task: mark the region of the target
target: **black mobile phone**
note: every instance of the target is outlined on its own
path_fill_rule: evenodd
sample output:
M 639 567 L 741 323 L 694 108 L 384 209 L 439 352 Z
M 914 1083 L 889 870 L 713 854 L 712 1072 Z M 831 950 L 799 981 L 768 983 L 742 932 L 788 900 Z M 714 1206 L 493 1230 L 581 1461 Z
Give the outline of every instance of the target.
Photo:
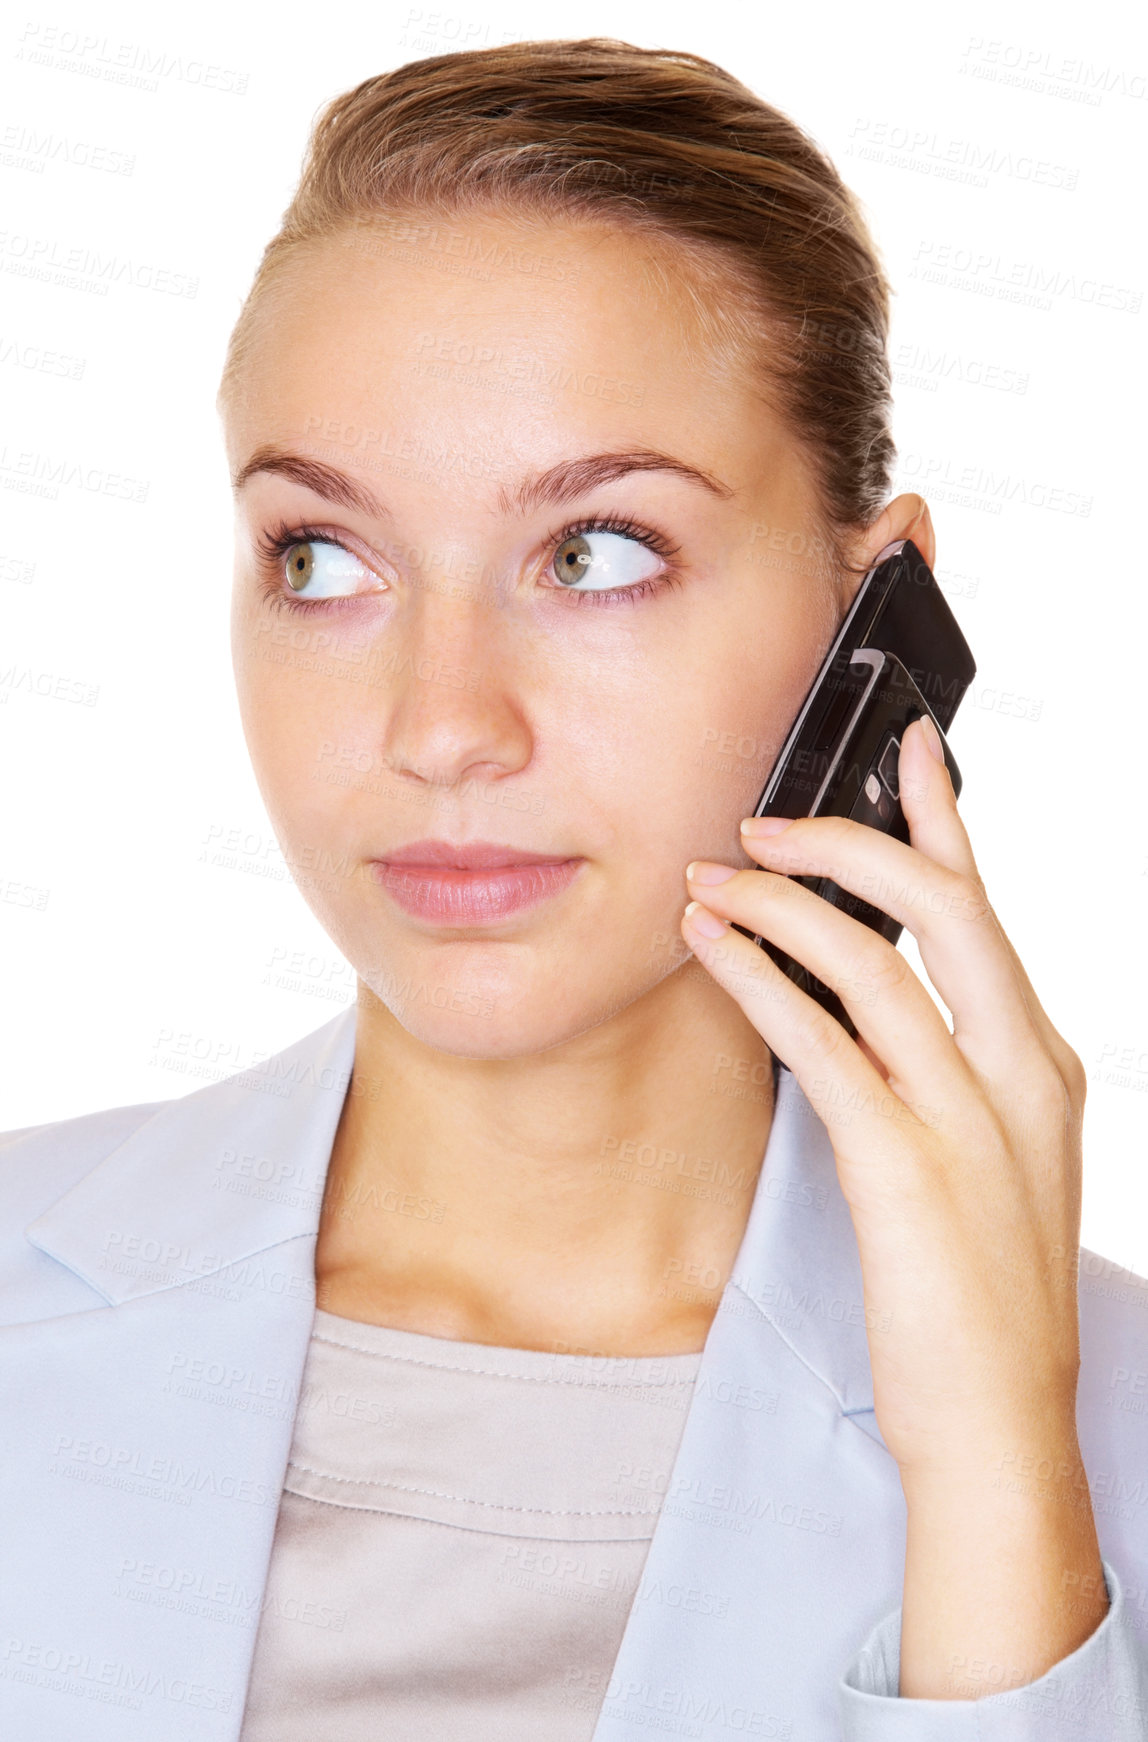
M 956 794 L 962 779 L 946 734 L 976 670 L 970 649 L 937 582 L 917 547 L 907 539 L 884 548 L 863 580 L 776 759 L 753 815 L 793 817 L 835 815 L 851 817 L 909 844 L 909 829 L 899 802 L 898 759 L 901 736 L 912 720 L 928 713 L 937 728 Z M 881 910 L 824 877 L 798 876 L 794 879 L 895 944 L 904 927 Z M 841 1022 L 852 1038 L 858 1031 L 837 994 L 801 964 L 761 936 L 752 937 L 792 981 Z

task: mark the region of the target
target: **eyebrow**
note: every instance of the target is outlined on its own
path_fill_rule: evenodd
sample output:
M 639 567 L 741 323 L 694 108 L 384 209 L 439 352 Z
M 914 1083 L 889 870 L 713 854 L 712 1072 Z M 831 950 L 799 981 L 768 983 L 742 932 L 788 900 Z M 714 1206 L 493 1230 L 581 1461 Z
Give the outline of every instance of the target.
M 635 472 L 668 472 L 697 484 L 719 497 L 727 498 L 735 494 L 730 487 L 703 470 L 655 450 L 641 449 L 620 452 L 605 452 L 562 462 L 528 477 L 512 492 L 500 486 L 497 502 L 504 512 L 524 513 L 539 506 L 556 504 Z M 339 470 L 323 462 L 267 444 L 257 449 L 232 479 L 233 490 L 239 492 L 251 476 L 261 473 L 280 475 L 337 504 L 378 519 L 387 519 L 387 512 L 370 491 Z
M 251 476 L 262 473 L 280 475 L 309 489 L 327 500 L 377 519 L 387 518 L 386 511 L 370 491 L 336 468 L 316 459 L 297 454 L 269 444 L 257 448 L 231 481 L 234 492 L 241 490 Z
M 601 453 L 563 462 L 528 478 L 512 493 L 500 489 L 499 501 L 504 510 L 524 513 L 537 506 L 550 505 L 576 497 L 594 488 L 634 472 L 669 472 L 700 485 L 717 496 L 728 497 L 734 493 L 730 487 L 698 468 L 654 450 L 639 449 L 625 452 Z

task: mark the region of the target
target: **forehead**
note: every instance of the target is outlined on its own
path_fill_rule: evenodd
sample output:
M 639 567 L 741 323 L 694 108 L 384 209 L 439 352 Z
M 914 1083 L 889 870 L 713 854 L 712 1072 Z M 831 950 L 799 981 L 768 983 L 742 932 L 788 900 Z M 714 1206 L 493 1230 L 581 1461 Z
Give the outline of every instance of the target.
M 706 313 L 735 303 L 733 283 L 666 239 L 598 221 L 482 210 L 465 216 L 380 218 L 302 247 L 281 265 L 254 313 L 238 391 L 227 410 L 228 443 L 234 465 L 263 441 L 320 441 L 353 455 L 365 432 L 416 448 L 449 443 L 465 447 L 487 471 L 552 461 L 603 435 L 635 446 L 693 448 L 711 465 L 745 474 L 748 453 L 763 455 L 783 433 L 764 402 L 761 376 L 730 323 Z

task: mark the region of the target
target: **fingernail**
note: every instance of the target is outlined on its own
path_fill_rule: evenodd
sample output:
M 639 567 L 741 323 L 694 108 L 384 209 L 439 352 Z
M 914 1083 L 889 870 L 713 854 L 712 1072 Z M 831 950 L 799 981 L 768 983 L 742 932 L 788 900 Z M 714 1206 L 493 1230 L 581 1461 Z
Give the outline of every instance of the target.
M 755 817 L 744 819 L 740 825 L 741 833 L 754 838 L 776 835 L 789 827 L 793 819 L 774 817 Z
M 944 753 L 939 734 L 930 715 L 920 716 L 923 726 L 925 738 L 930 752 L 938 762 L 944 764 Z
M 684 917 L 693 929 L 703 936 L 712 939 L 721 938 L 728 929 L 727 925 L 706 908 L 696 901 L 692 901 L 685 908 Z
M 691 862 L 686 869 L 686 880 L 703 885 L 717 885 L 725 882 L 737 875 L 736 869 L 712 862 Z

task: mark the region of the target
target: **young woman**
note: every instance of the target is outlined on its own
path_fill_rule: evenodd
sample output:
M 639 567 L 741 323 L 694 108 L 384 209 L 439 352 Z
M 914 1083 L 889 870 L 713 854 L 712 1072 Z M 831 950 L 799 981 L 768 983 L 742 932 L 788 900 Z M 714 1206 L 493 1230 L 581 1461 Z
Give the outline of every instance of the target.
M 621 1739 L 644 1727 L 686 1736 L 1000 1741 L 1148 1737 L 1148 1545 L 1142 1482 L 1148 1283 L 1078 1289 L 1082 1062 L 1049 1020 L 990 904 L 933 735 L 919 722 L 905 732 L 899 772 L 911 846 L 846 820 L 743 823 L 860 579 L 884 548 L 909 536 L 932 564 L 934 533 L 920 497 L 891 499 L 886 284 L 854 201 L 799 128 L 707 61 L 597 40 L 451 54 L 365 81 L 320 116 L 298 191 L 262 263 L 230 344 L 220 399 L 239 517 L 232 639 L 245 731 L 265 802 L 305 898 L 358 975 L 358 1004 L 256 1070 L 158 1106 L 125 1107 L 11 1135 L 6 1150 L 4 1732 L 22 1740 Z M 895 916 L 915 936 L 936 997 L 892 946 L 791 879 L 821 872 Z M 772 939 L 841 994 L 856 1040 L 778 971 L 751 936 Z

